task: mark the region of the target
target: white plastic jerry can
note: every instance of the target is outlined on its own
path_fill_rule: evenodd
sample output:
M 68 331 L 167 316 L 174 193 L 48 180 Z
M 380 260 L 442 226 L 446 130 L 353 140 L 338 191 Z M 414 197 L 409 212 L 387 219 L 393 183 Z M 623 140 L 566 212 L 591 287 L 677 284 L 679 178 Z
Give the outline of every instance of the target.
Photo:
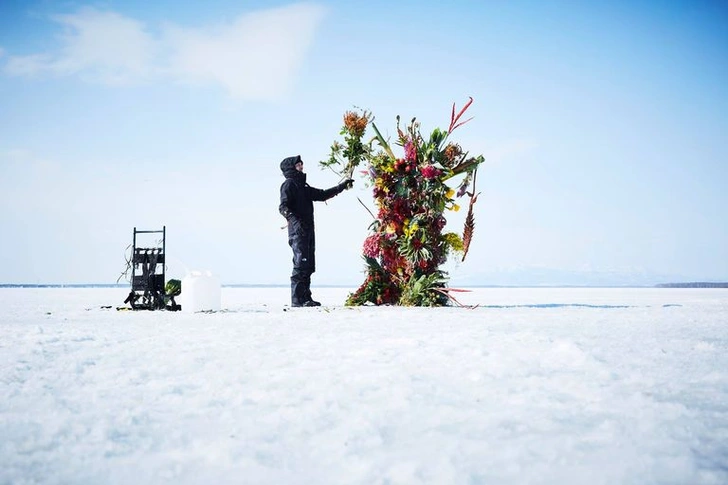
M 181 280 L 181 292 L 179 298 L 179 302 L 182 312 L 219 311 L 221 307 L 221 285 L 218 277 L 214 276 L 210 271 L 191 271 Z

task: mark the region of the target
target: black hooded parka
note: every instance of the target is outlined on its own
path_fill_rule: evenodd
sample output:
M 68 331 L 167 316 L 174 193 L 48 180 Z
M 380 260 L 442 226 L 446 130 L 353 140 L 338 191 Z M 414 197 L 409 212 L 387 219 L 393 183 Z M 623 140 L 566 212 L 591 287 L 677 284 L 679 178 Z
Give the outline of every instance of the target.
M 286 219 L 288 223 L 288 241 L 293 253 L 293 269 L 291 277 L 291 301 L 293 306 L 300 306 L 312 300 L 310 288 L 310 278 L 315 269 L 315 250 L 314 201 L 325 201 L 341 193 L 346 187 L 345 183 L 324 190 L 309 186 L 306 182 L 306 174 L 295 169 L 295 165 L 302 161 L 300 156 L 287 157 L 281 162 L 280 167 L 285 179 L 280 188 L 280 200 L 279 211 Z

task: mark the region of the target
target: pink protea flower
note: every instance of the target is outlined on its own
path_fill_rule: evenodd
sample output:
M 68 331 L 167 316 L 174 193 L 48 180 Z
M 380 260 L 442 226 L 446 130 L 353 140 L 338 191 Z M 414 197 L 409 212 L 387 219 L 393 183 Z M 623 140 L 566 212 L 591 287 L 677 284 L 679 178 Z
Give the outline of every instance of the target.
M 427 179 L 432 179 L 438 177 L 442 174 L 442 171 L 436 167 L 432 165 L 427 165 L 421 169 L 422 176 Z

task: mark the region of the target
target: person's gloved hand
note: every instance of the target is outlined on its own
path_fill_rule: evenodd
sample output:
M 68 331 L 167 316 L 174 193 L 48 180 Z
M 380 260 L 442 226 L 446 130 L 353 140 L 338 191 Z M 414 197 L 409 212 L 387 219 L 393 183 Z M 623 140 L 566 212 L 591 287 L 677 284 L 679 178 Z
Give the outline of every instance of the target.
M 346 180 L 340 184 L 344 190 L 347 190 L 352 188 L 354 181 L 352 178 Z

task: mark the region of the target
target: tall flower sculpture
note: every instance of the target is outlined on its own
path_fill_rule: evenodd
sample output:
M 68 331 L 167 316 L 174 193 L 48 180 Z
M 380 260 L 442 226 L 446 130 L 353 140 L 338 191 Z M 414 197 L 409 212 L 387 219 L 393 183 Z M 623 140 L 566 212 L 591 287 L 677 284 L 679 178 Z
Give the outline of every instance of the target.
M 453 105 L 449 128 L 445 131 L 436 127 L 426 140 L 420 133 L 420 124 L 415 118 L 402 130 L 398 116 L 396 145 L 402 148 L 402 156 L 395 155 L 392 146 L 381 134 L 368 111 L 346 111 L 341 133 L 344 142 L 334 141 L 328 160 L 319 163 L 350 179 L 356 168 L 363 163 L 367 166 L 363 172 L 371 187 L 378 212 L 363 245 L 363 256 L 366 262 L 366 279 L 356 291 L 348 296 L 346 305 L 391 304 L 410 306 L 442 306 L 454 299 L 447 288 L 447 273 L 440 269 L 450 255 L 465 258 L 472 238 L 474 227 L 473 206 L 477 199 L 474 187 L 477 168 L 485 159 L 482 155 L 472 157 L 449 138 L 454 130 L 472 119 L 460 120 L 472 103 L 472 97 L 457 114 Z M 447 211 L 460 210 L 454 199 L 468 195 L 470 199 L 463 233 L 445 232 Z M 365 136 L 370 126 L 374 136 L 367 142 Z M 458 177 L 457 191 L 448 184 Z

